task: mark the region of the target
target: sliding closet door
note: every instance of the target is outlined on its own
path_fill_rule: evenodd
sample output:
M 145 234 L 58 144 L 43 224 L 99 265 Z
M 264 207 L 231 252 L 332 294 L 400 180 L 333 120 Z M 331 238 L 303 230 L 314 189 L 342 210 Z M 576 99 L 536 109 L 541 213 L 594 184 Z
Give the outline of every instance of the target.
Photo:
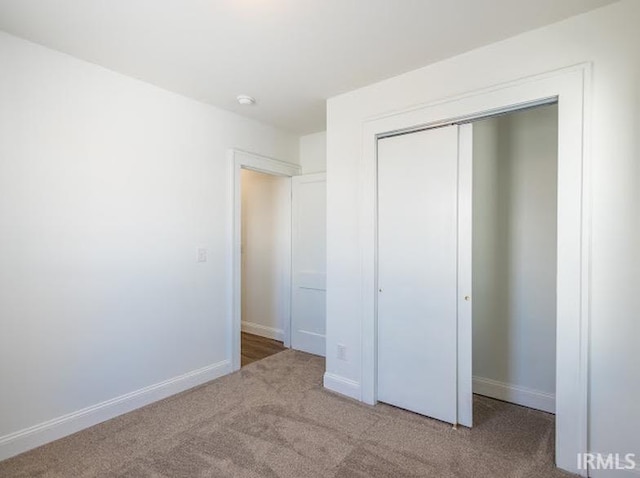
M 378 400 L 450 423 L 457 423 L 457 276 L 458 126 L 450 126 L 382 139 L 378 143 L 378 307 L 377 386 Z

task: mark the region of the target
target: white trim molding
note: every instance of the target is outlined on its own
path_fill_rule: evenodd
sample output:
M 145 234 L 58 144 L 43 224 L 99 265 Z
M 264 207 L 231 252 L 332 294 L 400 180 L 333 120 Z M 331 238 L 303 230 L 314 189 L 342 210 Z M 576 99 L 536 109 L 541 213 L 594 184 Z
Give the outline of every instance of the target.
M 482 377 L 473 376 L 473 392 L 477 394 L 486 396 L 550 413 L 555 413 L 555 394 L 547 393 Z
M 327 372 L 324 374 L 323 383 L 324 387 L 329 390 L 355 399 L 360 401 L 361 392 L 361 388 L 359 383 L 350 379 Z
M 562 469 L 585 475 L 585 470 L 578 470 L 575 457 L 588 451 L 588 353 L 590 294 L 591 193 L 588 130 L 590 123 L 589 95 L 592 70 L 591 64 L 585 63 L 472 92 L 452 98 L 368 118 L 362 122 L 362 151 L 358 166 L 359 176 L 358 235 L 360 254 L 361 286 L 359 303 L 362 341 L 360 382 L 361 402 L 376 404 L 377 284 L 377 140 L 382 137 L 439 126 L 468 122 L 488 115 L 508 112 L 555 101 L 559 102 L 557 248 L 558 265 L 557 273 L 556 432 L 556 463 Z
M 280 341 L 283 341 L 284 335 L 284 330 L 275 328 L 252 322 L 245 321 L 241 321 L 241 331 L 247 333 Z
M 181 392 L 223 376 L 231 372 L 231 364 L 229 360 L 225 360 L 143 388 L 30 427 L 4 436 L 0 438 L 0 460 L 3 460 L 108 420 Z
M 278 176 L 289 177 L 301 175 L 301 167 L 295 164 L 232 148 L 228 153 L 230 168 L 229 190 L 230 194 L 230 222 L 228 243 L 227 266 L 229 273 L 228 292 L 230 308 L 228 313 L 229 321 L 229 333 L 228 340 L 232 370 L 239 370 L 241 365 L 241 289 L 242 285 L 241 272 L 241 168 Z M 291 253 L 286 255 L 288 262 L 284 266 L 287 276 L 283 282 L 289 284 L 285 291 L 286 296 L 283 301 L 287 309 L 284 314 L 283 342 L 286 347 L 290 347 L 291 309 L 291 286 Z M 288 248 L 290 252 L 291 244 L 289 236 Z

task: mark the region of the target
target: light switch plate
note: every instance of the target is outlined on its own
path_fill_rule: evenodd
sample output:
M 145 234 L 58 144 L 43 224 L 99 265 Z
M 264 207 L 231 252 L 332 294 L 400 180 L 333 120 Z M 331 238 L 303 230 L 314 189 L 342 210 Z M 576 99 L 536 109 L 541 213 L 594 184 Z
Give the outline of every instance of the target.
M 207 262 L 207 249 L 205 248 L 198 248 L 197 253 L 197 262 Z
M 341 360 L 347 360 L 347 349 L 345 345 L 343 344 L 338 344 L 337 347 L 337 358 Z

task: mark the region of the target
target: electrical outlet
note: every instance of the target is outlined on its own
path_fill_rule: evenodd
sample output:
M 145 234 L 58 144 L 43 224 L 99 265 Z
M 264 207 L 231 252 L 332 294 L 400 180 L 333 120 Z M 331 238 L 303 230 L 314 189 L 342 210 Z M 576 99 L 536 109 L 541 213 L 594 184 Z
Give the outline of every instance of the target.
M 337 347 L 337 358 L 341 360 L 347 360 L 347 347 L 343 344 L 338 344 Z
M 207 249 L 205 248 L 198 248 L 197 253 L 197 262 L 207 262 Z

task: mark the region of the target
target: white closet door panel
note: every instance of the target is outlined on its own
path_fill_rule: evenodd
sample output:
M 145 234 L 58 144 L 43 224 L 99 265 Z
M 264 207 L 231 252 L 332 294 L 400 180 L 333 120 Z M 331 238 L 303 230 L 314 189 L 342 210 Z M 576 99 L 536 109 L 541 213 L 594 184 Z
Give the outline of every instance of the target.
M 378 219 L 379 223 L 378 258 L 378 400 L 449 422 L 456 423 L 457 394 L 457 240 L 458 126 L 451 126 L 382 139 L 378 142 Z
M 473 420 L 472 352 L 472 299 L 473 295 L 472 286 L 472 261 L 473 171 L 473 126 L 470 122 L 459 127 L 458 176 L 458 291 L 457 298 L 458 308 L 457 315 L 458 337 L 457 391 L 458 401 L 457 420 L 459 424 L 472 428 Z
M 292 181 L 293 240 L 292 261 L 293 272 L 292 297 L 292 319 L 291 348 L 325 356 L 326 290 L 326 174 L 311 174 L 294 177 Z

